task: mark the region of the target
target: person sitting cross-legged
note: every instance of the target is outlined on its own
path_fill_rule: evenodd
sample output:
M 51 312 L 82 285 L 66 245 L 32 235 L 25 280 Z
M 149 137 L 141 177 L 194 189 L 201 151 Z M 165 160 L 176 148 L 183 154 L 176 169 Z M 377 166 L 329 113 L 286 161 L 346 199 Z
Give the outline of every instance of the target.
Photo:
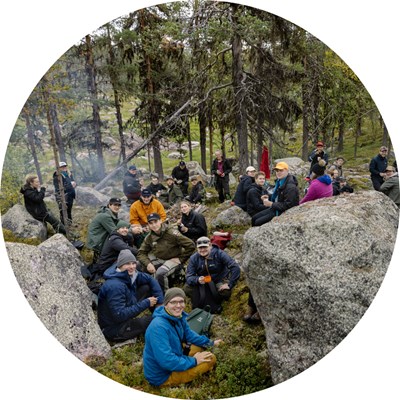
M 203 236 L 207 236 L 207 226 L 205 218 L 202 214 L 197 212 L 193 210 L 190 202 L 183 200 L 180 205 L 180 209 L 182 214 L 180 219 L 177 220 L 178 228 L 181 233 L 195 242 L 199 237 Z
M 157 281 L 149 275 L 136 270 L 137 264 L 137 260 L 130 250 L 121 250 L 117 262 L 105 271 L 104 276 L 106 280 L 100 289 L 98 300 L 98 321 L 101 329 L 104 335 L 108 340 L 117 342 L 132 339 L 145 332 L 152 319 L 151 315 L 138 316 L 148 309 L 152 310 L 163 303 L 164 297 L 161 289 Z
M 145 344 L 143 354 L 143 369 L 145 378 L 151 385 L 159 387 L 170 387 L 190 382 L 197 377 L 211 370 L 216 363 L 216 356 L 209 351 L 204 351 L 204 348 L 222 345 L 222 339 L 210 340 L 206 335 L 199 335 L 190 328 L 186 319 L 188 314 L 184 311 L 186 296 L 182 289 L 173 287 L 165 293 L 164 306 L 157 308 L 153 315 L 153 319 L 145 334 Z

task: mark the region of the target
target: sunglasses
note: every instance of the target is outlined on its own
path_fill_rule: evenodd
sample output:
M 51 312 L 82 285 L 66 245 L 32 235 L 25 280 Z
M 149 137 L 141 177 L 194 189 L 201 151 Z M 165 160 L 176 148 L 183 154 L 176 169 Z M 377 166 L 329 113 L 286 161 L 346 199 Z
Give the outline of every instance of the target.
M 199 246 L 200 245 L 209 245 L 210 242 L 205 240 L 201 240 L 203 241 L 197 241 L 197 245 Z

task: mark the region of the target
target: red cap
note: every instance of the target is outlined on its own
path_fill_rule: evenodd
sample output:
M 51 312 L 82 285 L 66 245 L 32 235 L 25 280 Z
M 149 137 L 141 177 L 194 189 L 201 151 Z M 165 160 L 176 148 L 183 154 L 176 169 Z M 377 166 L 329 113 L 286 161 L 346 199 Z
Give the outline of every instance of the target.
M 322 141 L 318 141 L 316 145 L 317 147 L 321 146 L 324 147 L 324 143 Z

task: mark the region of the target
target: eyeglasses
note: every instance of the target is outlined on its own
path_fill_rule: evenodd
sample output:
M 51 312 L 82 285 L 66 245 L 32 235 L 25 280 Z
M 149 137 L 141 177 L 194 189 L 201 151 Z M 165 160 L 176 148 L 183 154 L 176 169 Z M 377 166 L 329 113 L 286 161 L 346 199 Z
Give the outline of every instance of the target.
M 181 305 L 185 305 L 185 301 L 184 300 L 180 300 L 178 301 L 170 301 L 169 304 L 173 305 L 171 306 Z

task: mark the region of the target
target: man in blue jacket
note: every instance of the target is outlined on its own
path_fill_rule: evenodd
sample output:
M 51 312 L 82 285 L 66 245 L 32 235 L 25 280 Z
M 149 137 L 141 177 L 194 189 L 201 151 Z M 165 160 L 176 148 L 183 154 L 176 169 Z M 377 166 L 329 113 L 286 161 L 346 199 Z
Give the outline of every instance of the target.
M 174 386 L 192 381 L 196 377 L 212 369 L 216 362 L 216 357 L 209 351 L 203 351 L 203 348 L 220 345 L 224 342 L 220 338 L 213 341 L 203 335 L 199 335 L 190 328 L 186 320 L 188 314 L 184 311 L 186 296 L 182 289 L 173 287 L 166 291 L 163 306 L 156 309 L 153 315 L 153 319 L 145 334 L 145 345 L 143 355 L 143 366 L 145 378 L 151 385 L 164 387 L 169 386 Z
M 156 306 L 162 304 L 164 297 L 161 289 L 157 281 L 148 274 L 140 272 L 136 270 L 137 262 L 135 257 L 130 250 L 126 249 L 120 252 L 117 262 L 105 271 L 104 276 L 106 280 L 100 290 L 98 298 L 98 319 L 100 327 L 103 333 L 108 340 L 117 342 L 132 339 L 145 332 L 152 319 L 150 315 L 138 317 L 141 313 L 149 309 L 151 310 Z
M 212 244 L 208 237 L 201 237 L 196 241 L 197 252 L 190 257 L 186 272 L 186 282 L 184 286 L 184 291 L 188 297 L 192 297 L 193 293 L 193 288 L 197 285 L 203 285 L 210 282 L 214 283 L 218 292 L 222 299 L 226 300 L 230 298 L 232 290 L 240 277 L 240 268 L 236 261 L 229 256 L 226 252 L 222 250 L 217 246 Z

